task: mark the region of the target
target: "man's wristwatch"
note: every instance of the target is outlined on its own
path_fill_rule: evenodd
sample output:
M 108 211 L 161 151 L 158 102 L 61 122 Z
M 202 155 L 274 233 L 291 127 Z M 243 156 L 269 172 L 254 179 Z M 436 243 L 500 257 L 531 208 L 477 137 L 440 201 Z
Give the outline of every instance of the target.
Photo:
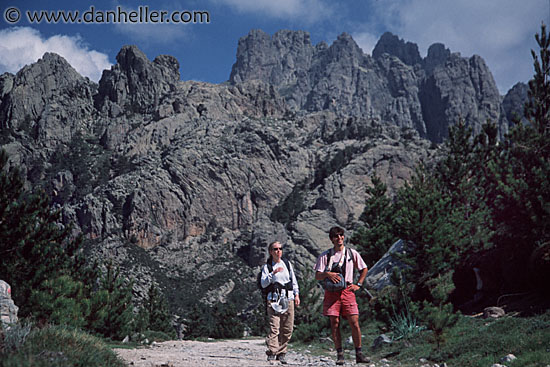
M 360 287 L 362 287 L 362 283 L 358 282 L 355 284 Z

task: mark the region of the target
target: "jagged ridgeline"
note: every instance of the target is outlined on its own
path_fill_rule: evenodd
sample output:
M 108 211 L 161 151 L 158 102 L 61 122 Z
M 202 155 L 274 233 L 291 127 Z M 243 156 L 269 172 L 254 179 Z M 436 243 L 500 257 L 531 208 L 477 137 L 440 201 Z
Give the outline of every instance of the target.
M 419 161 L 432 161 L 450 126 L 462 119 L 477 132 L 488 119 L 497 124 L 500 137 L 507 131 L 514 112 L 521 111 L 527 87 L 519 83 L 504 97 L 499 94 L 491 73 L 480 56 L 465 58 L 439 44 L 432 45 L 423 59 L 416 45 L 384 33 L 371 55 L 365 54 L 348 34 L 343 34 L 331 44 L 311 44 L 308 32 L 283 30 L 271 36 L 257 29 L 239 40 L 236 59 L 227 83 L 215 84 L 180 80 L 178 60 L 162 54 L 151 61 L 136 46 L 124 46 L 116 56 L 117 63 L 96 84 L 78 73 L 60 56 L 49 53 L 17 73 L 0 75 L 0 145 L 9 152 L 11 164 L 20 166 L 31 189 L 44 189 L 63 212 L 63 222 L 86 236 L 86 251 L 90 260 L 113 261 L 134 281 L 137 298 L 145 297 L 151 283 L 158 284 L 170 301 L 173 313 L 183 315 L 193 304 L 237 301 L 243 311 L 257 301 L 252 295 L 256 268 L 265 260 L 265 248 L 272 239 L 285 243 L 285 255 L 293 260 L 298 270 L 312 267 L 315 257 L 328 246 L 327 228 L 339 224 L 351 232 L 357 225 L 365 202 L 365 189 L 375 171 L 392 193 L 409 179 Z

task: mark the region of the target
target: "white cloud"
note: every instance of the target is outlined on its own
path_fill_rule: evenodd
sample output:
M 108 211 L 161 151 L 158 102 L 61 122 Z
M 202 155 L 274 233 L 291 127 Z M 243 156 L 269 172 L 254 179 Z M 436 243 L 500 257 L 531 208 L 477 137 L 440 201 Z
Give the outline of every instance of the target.
M 260 14 L 267 17 L 272 18 L 288 20 L 300 20 L 309 23 L 321 20 L 330 17 L 333 12 L 328 4 L 321 0 L 279 0 L 275 1 L 271 0 L 211 0 L 214 2 L 221 3 L 231 7 L 242 13 L 253 13 Z
M 406 40 L 418 44 L 420 52 L 425 55 L 427 48 L 435 42 L 444 43 L 446 47 L 467 57 L 475 54 L 479 55 L 485 60 L 494 76 L 501 93 L 505 93 L 516 82 L 529 80 L 533 73 L 530 49 L 536 49 L 534 34 L 539 31 L 541 22 L 548 23 L 549 0 L 530 0 L 526 3 L 515 0 L 464 0 L 460 1 L 452 0 L 386 0 L 378 3 L 376 10 L 380 21 L 393 33 Z
M 99 81 L 103 70 L 110 68 L 111 64 L 108 59 L 107 55 L 93 50 L 89 50 L 83 43 L 80 37 L 76 36 L 56 35 L 46 39 L 35 29 L 28 27 L 14 27 L 0 30 L 0 72 L 8 72 L 15 73 L 28 64 L 34 63 L 46 52 L 52 52 L 58 54 L 66 59 L 70 65 L 74 67 L 78 72 L 94 81 Z

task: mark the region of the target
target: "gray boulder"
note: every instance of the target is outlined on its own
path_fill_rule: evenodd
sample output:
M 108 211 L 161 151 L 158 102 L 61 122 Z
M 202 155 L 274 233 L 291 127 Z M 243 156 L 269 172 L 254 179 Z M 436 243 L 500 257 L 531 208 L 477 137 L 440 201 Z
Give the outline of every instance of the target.
M 391 277 L 395 268 L 400 269 L 404 269 L 407 265 L 400 261 L 396 254 L 405 254 L 409 248 L 404 240 L 397 240 L 374 266 L 368 270 L 368 274 L 365 280 L 366 286 L 370 289 L 376 290 L 378 291 L 392 284 Z
M 6 282 L 0 279 L 0 315 L 3 328 L 4 327 L 8 327 L 9 325 L 17 323 L 18 319 L 17 312 L 18 314 L 18 308 L 13 301 L 11 297 L 11 286 Z
M 490 306 L 492 307 L 486 307 L 483 312 L 483 318 L 498 318 L 502 317 L 506 314 L 503 308 L 494 306 Z

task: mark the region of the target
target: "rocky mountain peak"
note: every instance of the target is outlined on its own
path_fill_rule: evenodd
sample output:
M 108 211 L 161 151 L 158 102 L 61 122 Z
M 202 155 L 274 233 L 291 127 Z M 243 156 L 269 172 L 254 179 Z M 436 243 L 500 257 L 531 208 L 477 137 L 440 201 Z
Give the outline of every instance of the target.
M 129 72 L 135 70 L 139 72 L 145 70 L 147 66 L 150 62 L 146 55 L 135 45 L 124 45 L 116 56 L 116 60 L 121 69 Z
M 375 59 L 379 58 L 385 53 L 397 57 L 406 64 L 411 66 L 420 63 L 422 60 L 418 50 L 418 46 L 414 43 L 406 42 L 390 32 L 386 32 L 381 37 L 373 50 L 372 55 Z
M 355 64 L 359 64 L 361 59 L 364 55 L 362 50 L 357 44 L 350 34 L 346 33 L 342 33 L 334 42 L 328 49 L 329 55 L 335 60 L 340 60 L 347 63 L 351 61 Z
M 447 134 L 449 126 L 458 122 L 462 117 L 477 133 L 488 118 L 499 125 L 501 137 L 506 131 L 509 121 L 500 108 L 501 98 L 491 73 L 480 56 L 464 58 L 457 53 L 452 54 L 442 43 L 436 43 L 431 46 L 425 59 L 421 58 L 416 44 L 407 42 L 388 32 L 383 34 L 374 49 L 372 57 L 364 53 L 349 34 L 343 32 L 329 47 L 324 42 L 312 47 L 308 33 L 300 31 L 281 31 L 271 37 L 262 31 L 253 31 L 240 40 L 237 52 L 237 60 L 233 66 L 230 78 L 232 85 L 258 80 L 273 86 L 286 101 L 288 107 L 293 110 L 318 111 L 331 111 L 343 116 L 370 116 L 386 123 L 417 130 L 422 137 L 426 137 L 435 142 L 441 142 Z
M 33 137 L 45 142 L 47 126 L 52 127 L 60 123 L 76 117 L 81 118 L 86 114 L 86 108 L 78 107 L 80 103 L 87 104 L 87 102 L 95 92 L 96 84 L 80 75 L 64 58 L 54 53 L 46 53 L 38 61 L 21 69 L 15 76 L 5 73 L 2 82 L 2 97 L 0 105 L 0 115 L 3 121 L 2 126 L 10 127 L 16 129 L 21 127 L 31 130 Z M 55 142 L 47 142 L 51 144 Z
M 167 81 L 176 82 L 180 79 L 179 68 L 179 63 L 175 57 L 167 55 L 158 55 L 152 63 L 143 52 L 136 45 L 124 45 L 117 55 L 116 59 L 121 71 L 122 71 L 127 75 L 137 74 L 139 76 L 144 76 L 155 72 L 150 69 L 158 67 Z
M 302 31 L 295 31 L 283 30 L 276 33 L 272 37 L 260 30 L 253 30 L 246 36 L 241 38 L 238 43 L 237 54 L 237 59 L 232 68 L 229 80 L 234 84 L 241 83 L 247 80 L 260 80 L 266 83 L 277 85 L 296 82 L 296 73 L 305 72 L 309 69 L 314 48 L 311 44 L 309 33 Z
M 431 73 L 436 66 L 443 65 L 446 61 L 451 55 L 450 49 L 445 48 L 445 45 L 441 43 L 433 43 L 428 49 L 427 55 L 424 61 L 424 66 L 427 72 Z
M 303 31 L 281 30 L 276 32 L 273 36 L 273 42 L 282 46 L 281 48 L 287 48 L 285 49 L 304 47 L 311 47 L 310 33 Z
M 158 56 L 152 63 L 144 53 L 135 46 L 124 46 L 116 57 L 117 63 L 109 70 L 105 70 L 99 83 L 99 92 L 95 99 L 96 108 L 107 112 L 114 117 L 122 114 L 124 110 L 139 113 L 153 114 L 165 96 L 175 89 L 176 84 L 180 78 L 178 61 L 174 57 L 164 55 Z
M 502 105 L 507 117 L 508 121 L 513 121 L 517 119 L 523 120 L 523 122 L 526 122 L 523 116 L 523 107 L 524 103 L 528 98 L 528 84 L 520 82 L 514 85 L 506 95 L 503 99 Z

